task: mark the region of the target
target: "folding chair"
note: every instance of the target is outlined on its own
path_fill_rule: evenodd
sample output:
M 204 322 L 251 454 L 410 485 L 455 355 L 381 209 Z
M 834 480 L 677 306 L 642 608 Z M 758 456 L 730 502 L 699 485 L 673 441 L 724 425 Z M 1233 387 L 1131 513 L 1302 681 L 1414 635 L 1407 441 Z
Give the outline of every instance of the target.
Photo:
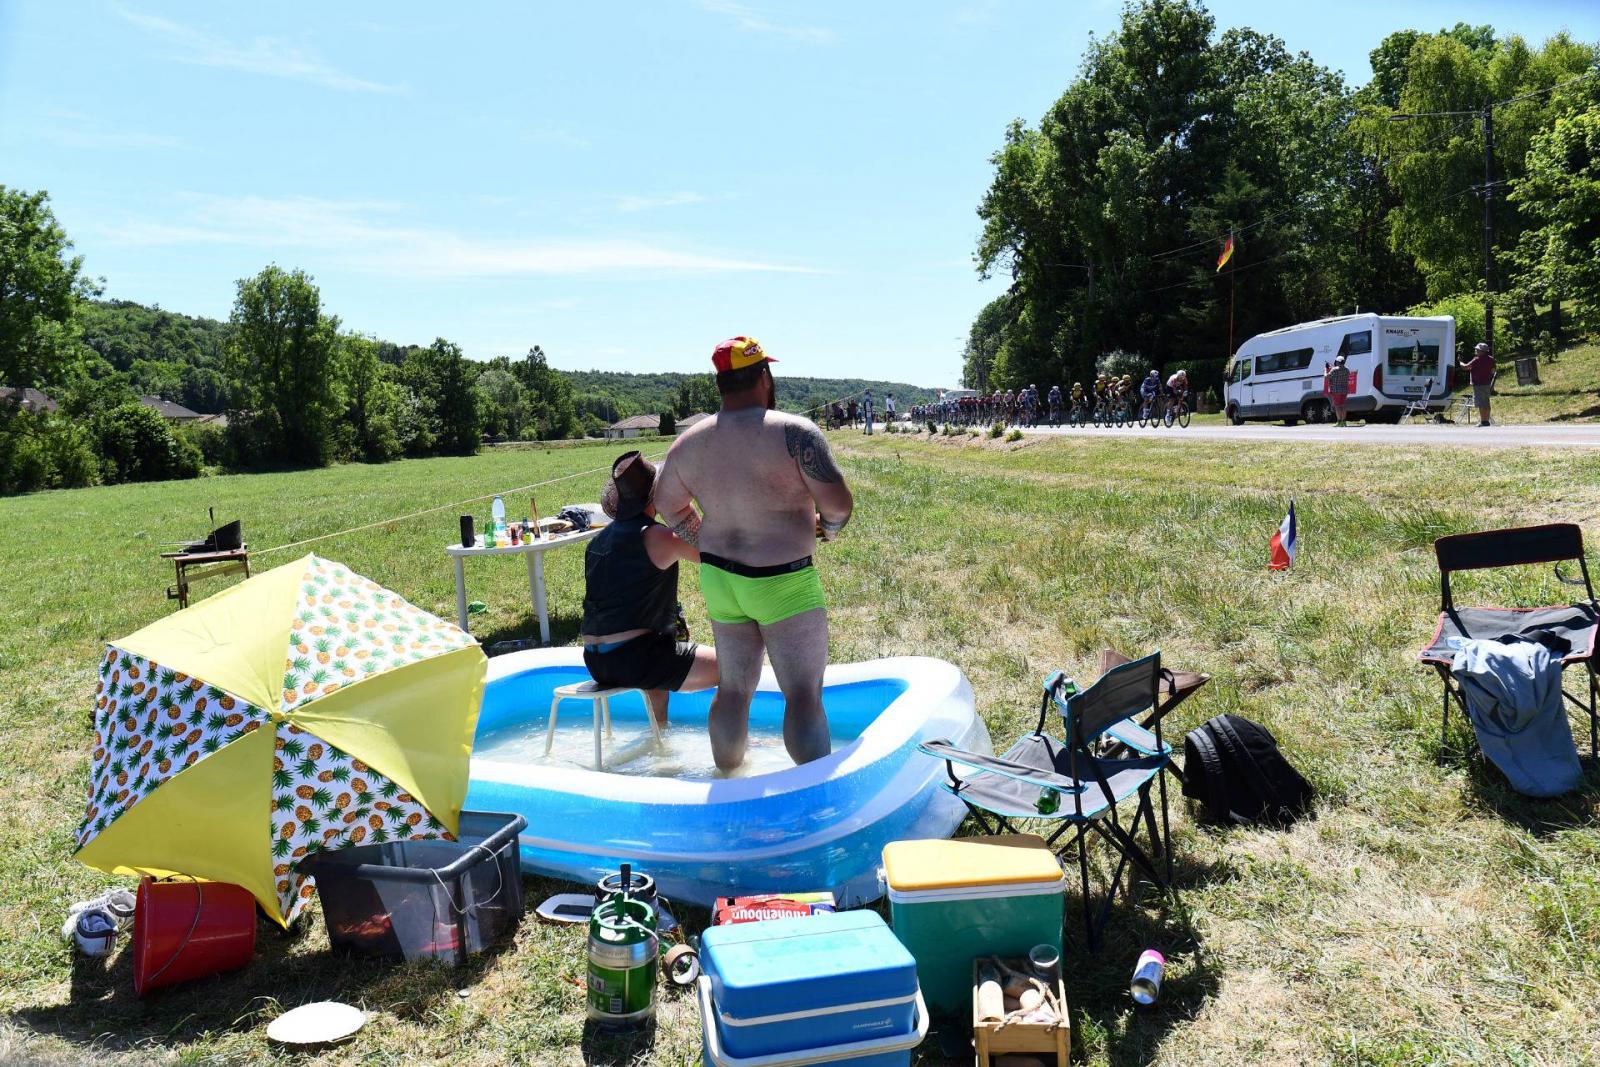
M 1064 675 L 1058 671 L 1046 681 L 1036 728 L 999 757 L 963 751 L 944 740 L 924 742 L 920 750 L 945 761 L 949 780 L 943 787 L 964 802 L 986 834 L 1019 833 L 1018 820 L 1055 820 L 1062 824 L 1045 838 L 1052 848 L 1071 831 L 1073 835 L 1056 852 L 1076 851 L 1082 889 L 1086 940 L 1093 953 L 1131 861 L 1166 891 L 1172 885 L 1170 831 L 1165 777 L 1161 772 L 1171 765 L 1171 748 L 1162 741 L 1160 715 L 1148 718 L 1150 742 L 1128 729 L 1143 730 L 1132 718 L 1159 706 L 1160 652 L 1138 660 L 1113 666 L 1088 688 L 1068 696 L 1063 692 Z M 1087 847 L 1091 830 L 1118 852 L 1118 861 L 1097 910 L 1090 887 Z M 1053 702 L 1062 713 L 1068 737 L 1063 742 L 1045 734 L 1045 721 Z M 1158 837 L 1150 788 L 1159 783 L 1162 828 Z M 1057 811 L 1040 811 L 1041 801 L 1052 789 L 1059 797 Z M 1118 813 L 1119 804 L 1138 798 L 1127 826 Z M 1148 834 L 1149 853 L 1136 840 L 1142 822 Z M 1127 742 L 1136 738 L 1151 751 L 1141 751 Z M 1164 858 L 1164 870 L 1158 870 L 1151 854 Z
M 1419 661 L 1435 668 L 1443 683 L 1441 744 L 1446 743 L 1452 699 L 1466 712 L 1465 695 L 1450 673 L 1456 650 L 1468 639 L 1496 639 L 1506 635 L 1548 631 L 1567 641 L 1571 650 L 1561 657 L 1562 669 L 1581 664 L 1587 675 L 1587 700 L 1581 700 L 1563 688 L 1563 696 L 1588 716 L 1592 759 L 1600 752 L 1600 720 L 1597 716 L 1597 682 L 1594 665 L 1597 624 L 1600 612 L 1585 561 L 1581 530 L 1576 524 L 1561 523 L 1447 536 L 1434 541 L 1441 582 L 1441 613 L 1431 642 L 1419 655 Z M 1450 581 L 1453 572 L 1554 562 L 1556 578 L 1565 584 L 1584 587 L 1586 601 L 1572 604 L 1526 608 L 1457 607 L 1453 599 Z M 1568 578 L 1562 573 L 1560 563 L 1576 560 L 1582 579 Z
M 1422 396 L 1409 401 L 1401 414 L 1400 418 L 1407 421 L 1420 416 L 1425 422 L 1431 417 L 1430 404 L 1433 398 L 1433 388 L 1435 383 L 1430 380 Z M 1439 383 L 1442 389 L 1444 383 Z

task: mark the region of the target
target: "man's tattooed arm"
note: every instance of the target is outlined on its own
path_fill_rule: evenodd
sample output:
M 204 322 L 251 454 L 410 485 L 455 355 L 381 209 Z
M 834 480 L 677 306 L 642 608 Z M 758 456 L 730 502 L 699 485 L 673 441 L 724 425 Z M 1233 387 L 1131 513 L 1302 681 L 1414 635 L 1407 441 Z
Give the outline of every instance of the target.
M 826 541 L 834 541 L 849 521 L 849 516 L 844 517 L 846 518 L 835 521 L 824 518 L 820 519 L 818 524 Z
M 791 424 L 785 427 L 785 440 L 788 454 L 797 460 L 803 474 L 814 481 L 825 484 L 843 483 L 843 476 L 832 456 L 826 440 L 818 428 L 808 424 Z
M 701 525 L 700 517 L 694 509 L 689 508 L 686 515 L 670 523 L 670 529 L 681 539 L 690 545 L 697 546 Z

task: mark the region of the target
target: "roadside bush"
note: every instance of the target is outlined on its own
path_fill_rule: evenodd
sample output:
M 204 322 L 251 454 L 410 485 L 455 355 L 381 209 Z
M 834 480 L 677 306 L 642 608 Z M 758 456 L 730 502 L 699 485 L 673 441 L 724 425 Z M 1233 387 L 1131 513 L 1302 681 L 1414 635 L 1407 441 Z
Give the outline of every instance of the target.
M 990 427 L 987 436 L 991 439 L 999 439 L 1005 432 L 1001 425 L 997 423 Z
M 91 424 L 102 479 L 108 483 L 148 481 L 198 476 L 202 466 L 202 457 L 199 448 L 185 437 L 175 433 L 157 412 L 140 404 L 130 402 L 95 416 Z
M 1009 442 L 1014 442 L 1022 440 L 1024 436 L 1020 429 L 1014 429 L 1004 438 Z
M 1444 298 L 1434 302 L 1414 305 L 1406 310 L 1405 314 L 1416 316 L 1431 316 L 1446 315 L 1453 316 L 1456 321 L 1456 341 L 1457 351 L 1451 355 L 1458 357 L 1470 357 L 1474 346 L 1485 339 L 1485 320 L 1482 294 L 1465 293 Z
M 932 436 L 939 432 L 934 420 L 930 419 L 926 425 L 927 430 L 930 436 Z
M 179 436 L 195 447 L 199 452 L 205 464 L 209 466 L 218 466 L 225 463 L 227 454 L 227 441 L 224 429 L 212 423 L 192 423 L 176 428 Z
M 88 433 L 65 417 L 0 410 L 0 494 L 11 494 L 51 488 L 69 488 L 93 485 L 97 481 L 98 466 Z
M 885 424 L 885 432 L 891 434 L 899 434 L 901 431 L 899 427 L 896 423 L 890 422 Z

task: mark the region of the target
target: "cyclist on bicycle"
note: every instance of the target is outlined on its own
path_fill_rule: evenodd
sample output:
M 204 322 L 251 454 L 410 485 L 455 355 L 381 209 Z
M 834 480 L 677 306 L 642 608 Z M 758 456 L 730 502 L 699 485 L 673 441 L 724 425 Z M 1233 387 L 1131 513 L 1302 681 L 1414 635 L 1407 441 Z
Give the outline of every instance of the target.
M 1176 413 L 1180 413 L 1186 409 L 1187 401 L 1188 385 L 1187 370 L 1180 369 L 1167 379 L 1167 392 L 1170 398 L 1167 405 Z
M 1047 402 L 1051 426 L 1059 425 L 1062 407 L 1062 392 L 1059 385 L 1052 385 L 1047 395 Z
M 1156 415 L 1157 408 L 1156 403 L 1160 395 L 1162 386 L 1158 370 L 1152 368 L 1140 384 L 1141 410 L 1146 418 Z

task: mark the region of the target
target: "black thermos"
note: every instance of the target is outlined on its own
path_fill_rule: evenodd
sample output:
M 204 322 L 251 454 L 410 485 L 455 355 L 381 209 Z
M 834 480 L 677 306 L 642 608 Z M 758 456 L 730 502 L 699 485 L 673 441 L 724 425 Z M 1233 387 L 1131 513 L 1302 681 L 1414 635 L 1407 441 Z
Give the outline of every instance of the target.
M 474 520 L 472 514 L 460 515 L 460 524 L 461 546 L 467 548 L 475 547 L 475 537 Z

